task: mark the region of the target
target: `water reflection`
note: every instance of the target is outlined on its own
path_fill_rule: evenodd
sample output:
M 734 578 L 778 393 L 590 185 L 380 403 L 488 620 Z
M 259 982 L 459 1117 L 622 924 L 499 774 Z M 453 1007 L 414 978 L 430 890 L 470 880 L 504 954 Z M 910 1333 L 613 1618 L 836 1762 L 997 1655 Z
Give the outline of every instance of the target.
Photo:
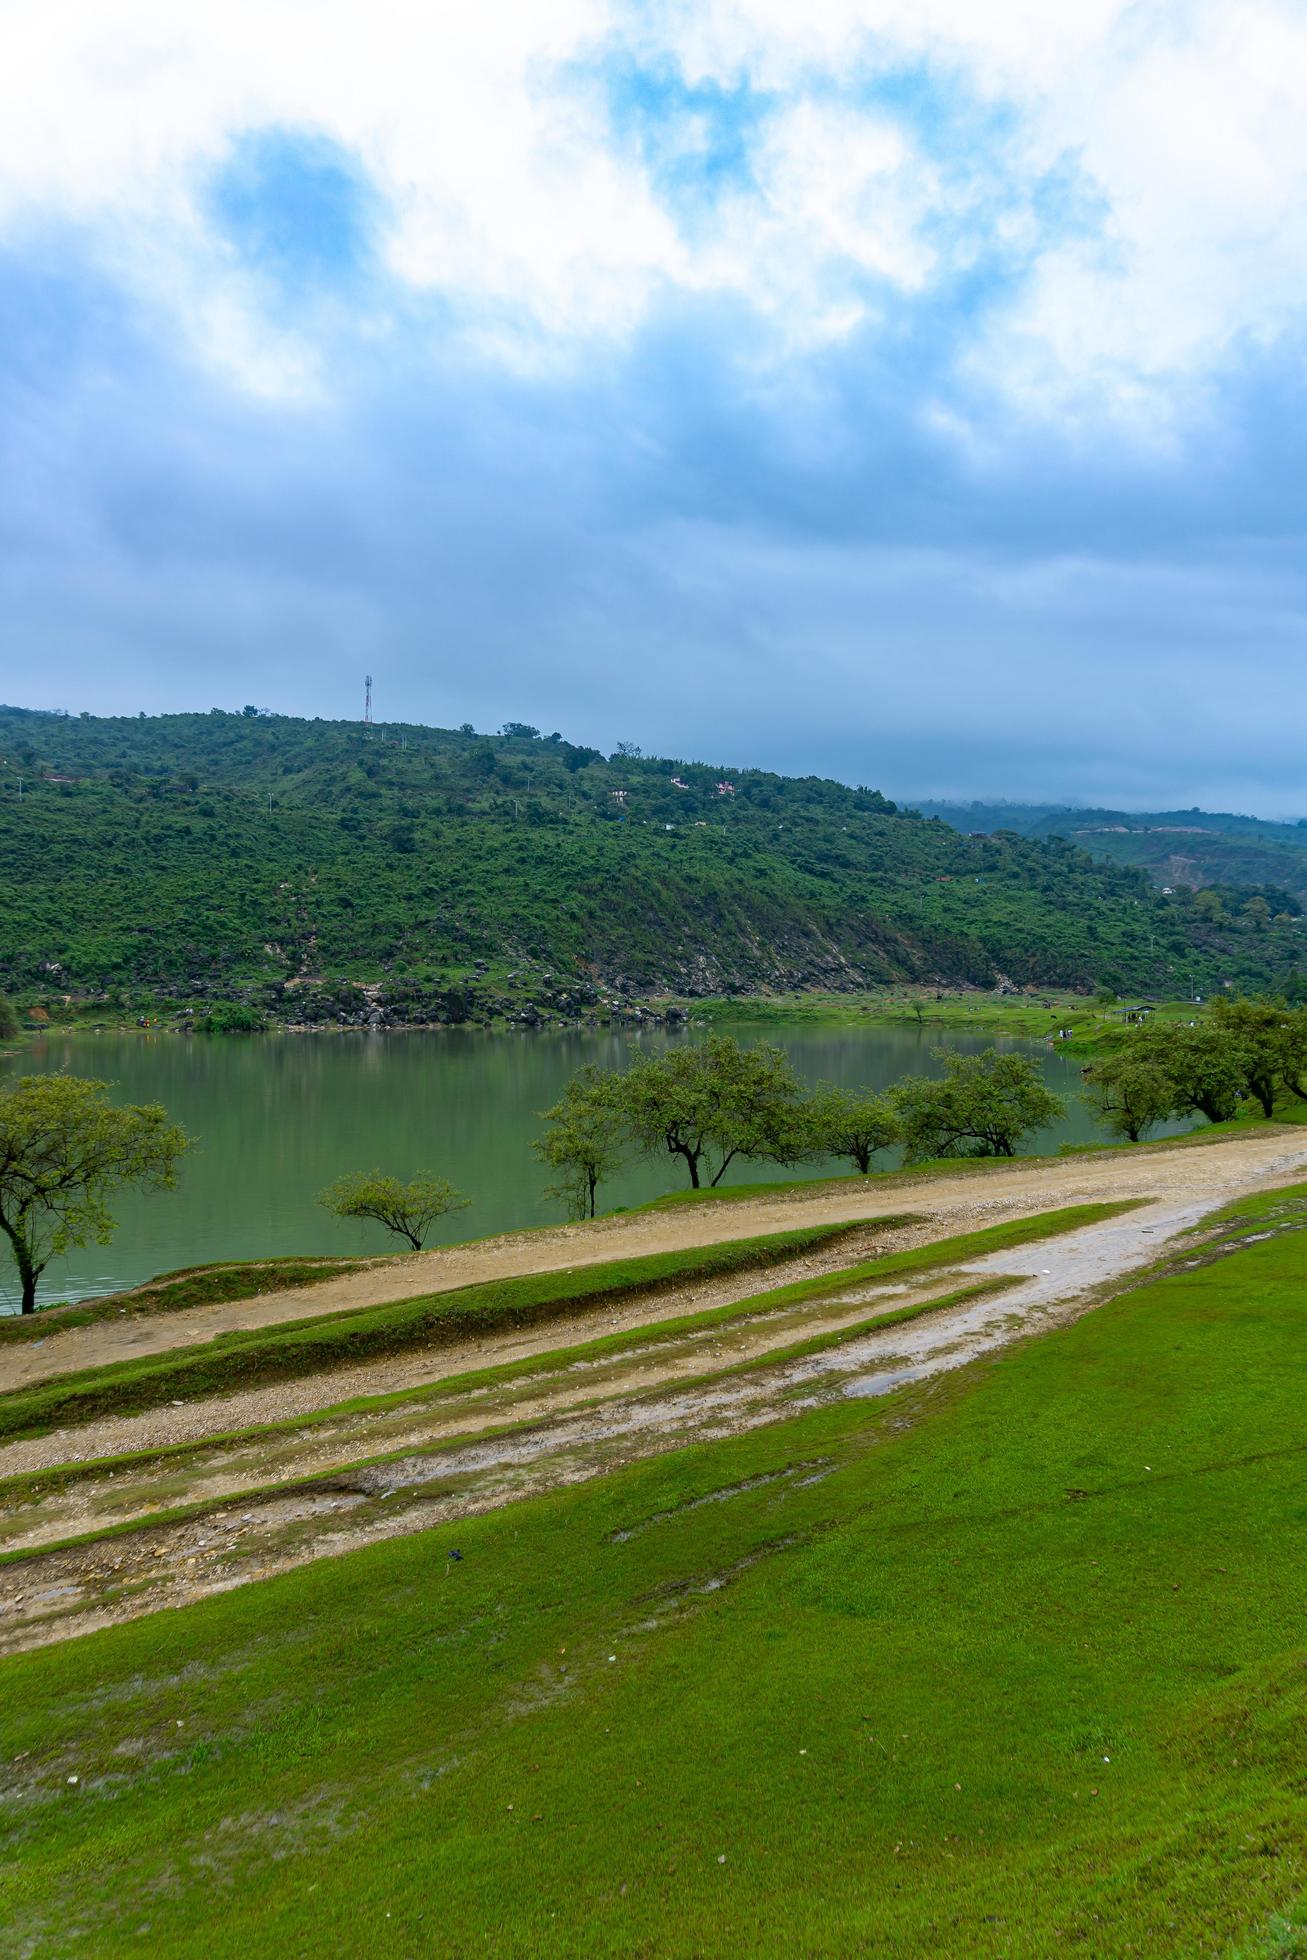
M 632 1048 L 656 1052 L 685 1034 L 611 1030 L 493 1034 L 461 1029 L 431 1032 L 213 1038 L 121 1034 L 47 1039 L 3 1060 L 6 1072 L 64 1069 L 110 1082 L 119 1101 L 159 1101 L 198 1141 L 172 1194 L 127 1196 L 116 1206 L 120 1227 L 110 1248 L 89 1247 L 50 1266 L 42 1298 L 80 1298 L 203 1261 L 290 1253 L 382 1250 L 388 1243 L 378 1228 L 331 1220 L 315 1203 L 316 1193 L 345 1170 L 380 1168 L 405 1176 L 427 1167 L 449 1176 L 474 1202 L 446 1225 L 447 1239 L 470 1237 L 559 1218 L 559 1208 L 541 1201 L 550 1175 L 530 1153 L 540 1115 L 583 1062 L 619 1067 Z M 936 1030 L 880 1027 L 766 1030 L 790 1055 L 802 1078 L 884 1088 L 907 1072 L 938 1073 Z M 600 1194 L 608 1206 L 636 1203 L 682 1183 L 680 1164 L 643 1162 L 633 1165 Z M 1078 1065 L 1044 1046 L 1008 1042 L 1037 1056 L 1051 1087 L 1072 1099 L 1080 1086 Z M 1087 1141 L 1098 1133 L 1087 1110 L 1073 1099 L 1069 1117 L 1040 1142 Z M 733 1164 L 726 1182 L 762 1181 L 794 1175 L 776 1167 Z M 980 1035 L 955 1037 L 950 1045 L 970 1053 L 992 1044 Z M 11 1274 L 2 1270 L 0 1302 L 17 1305 Z M 763 1038 L 764 1030 L 739 1029 L 741 1040 Z

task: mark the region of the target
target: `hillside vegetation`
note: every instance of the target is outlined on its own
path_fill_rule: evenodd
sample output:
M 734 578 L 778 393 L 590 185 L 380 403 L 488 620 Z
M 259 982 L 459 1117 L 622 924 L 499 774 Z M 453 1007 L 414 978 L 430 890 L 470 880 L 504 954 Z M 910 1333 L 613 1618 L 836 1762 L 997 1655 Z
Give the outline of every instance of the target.
M 1137 868 L 1102 864 L 1064 840 L 976 837 L 895 806 L 875 791 L 825 780 L 595 751 L 515 726 L 499 737 L 419 727 L 379 727 L 234 713 L 103 719 L 0 709 L 0 985 L 28 1003 L 70 996 L 129 1007 L 144 991 L 238 1025 L 242 1014 L 300 1022 L 374 1018 L 397 1024 L 581 1011 L 612 998 L 668 994 L 683 998 L 814 986 L 849 991 L 898 979 L 959 984 L 1103 985 L 1167 992 L 1222 983 L 1286 986 L 1301 946 L 1297 921 L 1212 915 L 1185 889 L 1163 898 Z
M 1271 911 L 1297 916 L 1307 902 L 1307 818 L 1293 824 L 1194 809 L 1164 812 L 1125 812 L 1108 809 L 1059 807 L 1037 804 L 929 802 L 922 808 L 966 833 L 1010 831 L 1027 838 L 1062 837 L 1100 859 L 1144 869 L 1157 884 L 1209 894 L 1197 908 L 1209 917 L 1240 916 L 1259 897 Z

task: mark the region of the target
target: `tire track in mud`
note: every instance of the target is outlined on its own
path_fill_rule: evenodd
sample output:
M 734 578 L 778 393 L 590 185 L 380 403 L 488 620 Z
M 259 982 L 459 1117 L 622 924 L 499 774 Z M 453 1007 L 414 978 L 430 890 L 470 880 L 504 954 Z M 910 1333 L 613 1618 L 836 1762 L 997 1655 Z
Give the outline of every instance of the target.
M 172 1606 L 386 1538 L 445 1526 L 527 1496 L 584 1482 L 628 1462 L 686 1445 L 727 1438 L 844 1396 L 875 1397 L 929 1379 L 1087 1311 L 1199 1226 L 1205 1214 L 1234 1194 L 1213 1184 L 1206 1191 L 1082 1228 L 1061 1238 L 992 1253 L 951 1269 L 973 1282 L 1003 1277 L 1017 1281 L 1000 1295 L 966 1300 L 899 1325 L 857 1334 L 823 1352 L 677 1382 L 641 1382 L 595 1407 L 576 1408 L 492 1433 L 314 1479 L 293 1489 L 218 1500 L 199 1515 L 154 1524 L 0 1567 L 0 1651 L 14 1651 Z M 865 1316 L 865 1291 L 853 1288 L 820 1303 Z M 920 1290 L 925 1298 L 946 1289 L 946 1274 L 938 1270 Z
M 779 1189 L 774 1196 L 670 1208 L 521 1233 L 377 1262 L 374 1266 L 307 1286 L 161 1316 L 102 1322 L 52 1333 L 41 1342 L 0 1349 L 0 1392 L 37 1378 L 209 1342 L 217 1335 L 407 1299 L 489 1280 L 693 1248 L 777 1231 L 861 1220 L 869 1222 L 889 1211 L 910 1211 L 932 1220 L 942 1237 L 948 1220 L 990 1207 L 1009 1216 L 1071 1203 L 1132 1196 L 1161 1198 L 1220 1182 L 1229 1195 L 1254 1187 L 1274 1165 L 1307 1165 L 1307 1151 L 1292 1128 L 1278 1128 L 1181 1146 L 1160 1144 L 1056 1160 L 1013 1160 L 961 1175 L 904 1173 L 866 1181 L 836 1180 L 830 1193 Z

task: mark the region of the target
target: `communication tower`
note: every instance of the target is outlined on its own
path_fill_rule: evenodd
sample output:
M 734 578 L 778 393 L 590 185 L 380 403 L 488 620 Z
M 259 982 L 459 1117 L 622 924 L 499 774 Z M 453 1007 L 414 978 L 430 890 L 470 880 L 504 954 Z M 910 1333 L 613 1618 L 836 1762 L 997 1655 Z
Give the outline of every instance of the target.
M 369 673 L 365 678 L 365 705 L 364 722 L 365 726 L 371 726 L 373 721 L 372 706 L 372 692 L 373 678 Z

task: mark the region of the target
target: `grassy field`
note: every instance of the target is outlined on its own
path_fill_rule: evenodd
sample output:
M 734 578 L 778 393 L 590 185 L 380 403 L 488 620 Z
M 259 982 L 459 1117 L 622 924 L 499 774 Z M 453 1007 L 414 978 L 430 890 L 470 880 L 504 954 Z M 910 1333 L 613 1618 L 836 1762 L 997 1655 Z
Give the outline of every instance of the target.
M 1129 1025 L 1125 1015 L 1136 1000 L 1110 1005 L 1099 1003 L 1080 991 L 1055 990 L 1013 995 L 972 988 L 942 993 L 935 987 L 901 985 L 861 994 L 803 992 L 760 999 L 728 999 L 695 1003 L 695 1017 L 725 1027 L 733 1023 L 864 1027 L 874 1025 L 916 1026 L 940 1034 L 998 1035 L 1023 1040 L 1044 1040 L 1070 1029 L 1070 1040 L 1057 1044 L 1072 1054 L 1102 1053 L 1119 1044 Z M 1186 1022 L 1202 1014 L 1204 1009 L 1185 998 L 1154 1003 L 1151 1018 L 1153 1026 Z
M 1301 1408 L 1307 1352 L 1303 1242 L 1276 1195 L 1236 1208 L 1253 1243 L 1139 1289 L 1069 1326 L 924 1387 L 813 1411 L 747 1436 L 642 1463 L 592 1483 L 2 1664 L 6 1919 L 13 1952 L 176 1955 L 414 1953 L 1044 1955 L 1070 1946 L 1095 1955 L 1299 1955 L 1307 1812 Z

